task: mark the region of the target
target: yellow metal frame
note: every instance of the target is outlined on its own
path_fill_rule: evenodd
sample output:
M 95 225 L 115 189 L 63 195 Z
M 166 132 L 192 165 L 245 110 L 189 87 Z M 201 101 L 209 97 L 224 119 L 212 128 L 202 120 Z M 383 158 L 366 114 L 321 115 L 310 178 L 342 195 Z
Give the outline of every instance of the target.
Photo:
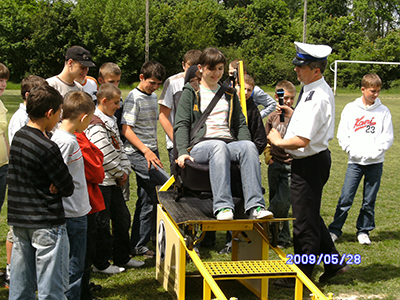
M 238 75 L 239 79 L 240 93 L 240 104 L 241 102 L 242 111 L 246 119 L 246 122 L 248 122 L 247 111 L 246 99 L 245 95 L 245 91 L 244 72 L 244 68 L 243 61 L 239 61 Z
M 324 295 L 306 275 L 295 265 L 286 265 L 287 259 L 285 253 L 280 249 L 270 244 L 266 228 L 268 222 L 279 222 L 287 219 L 242 220 L 224 221 L 188 221 L 178 225 L 160 203 L 157 208 L 157 223 L 159 227 L 157 234 L 156 278 L 163 285 L 165 289 L 181 300 L 185 299 L 186 254 L 188 254 L 203 278 L 203 300 L 211 300 L 212 292 L 217 300 L 228 300 L 216 282 L 220 280 L 236 279 L 244 285 L 261 299 L 268 299 L 268 279 L 273 278 L 295 278 L 295 300 L 303 300 L 303 284 L 312 292 L 311 300 L 324 300 L 333 299 L 333 294 Z M 203 231 L 232 230 L 233 237 L 232 250 L 232 262 L 203 262 L 194 250 L 188 248 L 187 242 L 179 229 L 182 225 L 191 228 L 199 227 Z M 251 243 L 237 243 L 238 238 L 243 239 L 242 232 L 251 237 Z M 271 248 L 280 259 L 276 260 L 269 260 L 269 252 Z M 166 191 L 173 182 L 173 178 L 170 178 L 171 182 L 161 188 L 158 192 Z M 257 259 L 246 259 L 247 253 L 256 253 Z

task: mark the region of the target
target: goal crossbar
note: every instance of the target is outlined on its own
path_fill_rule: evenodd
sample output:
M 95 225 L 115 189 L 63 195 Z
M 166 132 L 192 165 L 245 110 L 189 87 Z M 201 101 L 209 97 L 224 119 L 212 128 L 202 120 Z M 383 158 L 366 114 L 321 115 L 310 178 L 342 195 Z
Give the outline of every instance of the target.
M 336 95 L 337 83 L 337 67 L 338 63 L 350 63 L 369 64 L 384 64 L 388 65 L 391 64 L 396 65 L 400 65 L 400 62 L 390 62 L 372 61 L 362 61 L 344 60 L 335 60 L 332 64 L 331 62 L 330 68 L 334 73 L 334 95 Z M 334 64 L 334 69 L 332 69 L 332 65 Z

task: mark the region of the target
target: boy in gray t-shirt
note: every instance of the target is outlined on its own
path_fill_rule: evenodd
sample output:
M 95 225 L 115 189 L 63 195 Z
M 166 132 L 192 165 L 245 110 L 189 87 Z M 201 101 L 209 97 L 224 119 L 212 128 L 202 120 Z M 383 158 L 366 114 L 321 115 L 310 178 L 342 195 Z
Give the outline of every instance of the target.
M 139 86 L 130 92 L 125 100 L 124 105 L 121 122 L 122 126 L 122 132 L 127 139 L 124 144 L 124 149 L 136 174 L 138 190 L 138 198 L 132 226 L 131 241 L 131 246 L 135 255 L 142 255 L 148 257 L 154 257 L 155 253 L 147 248 L 147 244 L 150 240 L 151 236 L 155 236 L 156 214 L 157 197 L 155 187 L 164 183 L 169 177 L 165 171 L 159 157 L 157 145 L 157 118 L 158 114 L 157 97 L 154 91 L 159 88 L 165 76 L 165 69 L 160 63 L 153 61 L 149 61 L 144 63 L 141 69 Z

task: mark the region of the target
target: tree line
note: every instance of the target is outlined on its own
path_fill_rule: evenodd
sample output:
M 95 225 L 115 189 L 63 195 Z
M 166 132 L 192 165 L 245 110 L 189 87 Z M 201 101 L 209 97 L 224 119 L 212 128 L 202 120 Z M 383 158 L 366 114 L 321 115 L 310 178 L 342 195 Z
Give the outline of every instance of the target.
M 293 41 L 303 41 L 303 1 L 296 0 L 149 0 L 150 40 L 150 59 L 161 62 L 165 67 L 168 75 L 180 72 L 182 57 L 189 49 L 203 49 L 209 46 L 217 47 L 224 52 L 228 60 L 243 59 L 247 66 L 248 73 L 254 77 L 258 85 L 274 85 L 283 78 L 298 83 L 291 62 L 295 54 Z M 72 45 L 80 45 L 90 50 L 97 67 L 108 60 L 117 63 L 123 71 L 122 79 L 127 85 L 138 80 L 138 73 L 145 57 L 145 0 L 1 0 L 0 7 L 2 14 L 0 21 L 0 61 L 6 64 L 11 71 L 11 81 L 18 82 L 27 74 L 36 74 L 46 78 L 59 73 L 63 67 L 65 51 Z M 335 60 L 400 61 L 400 0 L 308 0 L 307 11 L 307 43 L 329 44 L 334 49 L 329 58 L 329 65 Z M 376 72 L 383 80 L 386 88 L 400 86 L 400 70 L 398 65 L 375 65 L 343 64 L 338 68 L 338 86 L 358 87 L 362 76 L 369 72 Z M 325 75 L 329 83 L 333 83 L 333 72 L 327 70 Z M 97 70 L 90 70 L 90 74 L 97 77 Z

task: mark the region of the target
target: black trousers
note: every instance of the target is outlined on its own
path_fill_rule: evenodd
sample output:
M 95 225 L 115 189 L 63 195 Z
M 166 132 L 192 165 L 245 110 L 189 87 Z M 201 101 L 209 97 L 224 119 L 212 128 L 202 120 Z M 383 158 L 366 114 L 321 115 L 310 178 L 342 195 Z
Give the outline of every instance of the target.
M 293 236 L 294 250 L 295 254 L 304 255 L 314 254 L 317 258 L 320 254 L 332 257 L 332 254 L 338 254 L 329 232 L 320 214 L 321 201 L 323 188 L 329 178 L 331 163 L 330 151 L 327 149 L 315 155 L 301 159 L 294 159 L 292 163 L 291 196 L 293 217 L 296 218 L 293 222 Z M 311 280 L 312 274 L 315 264 L 299 264 L 298 266 Z M 339 269 L 345 265 L 338 264 L 326 264 L 324 267 L 326 272 L 332 272 Z
M 103 270 L 107 268 L 110 264 L 109 260 L 113 260 L 115 265 L 122 265 L 127 263 L 130 259 L 130 254 L 131 252 L 129 234 L 130 222 L 131 217 L 122 193 L 121 187 L 115 185 L 113 186 L 99 186 L 104 198 L 106 209 L 97 213 L 96 222 L 97 228 L 95 245 L 96 249 L 95 257 L 93 263 L 98 269 Z M 112 235 L 110 231 L 110 220 L 112 223 Z

